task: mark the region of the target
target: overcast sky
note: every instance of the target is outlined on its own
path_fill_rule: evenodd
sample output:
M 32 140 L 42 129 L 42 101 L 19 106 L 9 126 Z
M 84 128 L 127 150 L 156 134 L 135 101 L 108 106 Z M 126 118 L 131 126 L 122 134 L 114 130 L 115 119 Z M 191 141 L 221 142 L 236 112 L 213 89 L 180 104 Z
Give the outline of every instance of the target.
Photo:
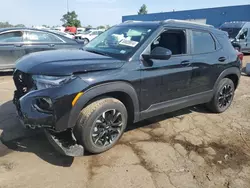
M 120 23 L 123 15 L 137 14 L 138 10 L 143 3 L 147 5 L 149 13 L 172 11 L 174 9 L 176 11 L 194 9 L 236 5 L 249 4 L 249 0 L 211 0 L 207 1 L 195 0 L 173 0 L 175 1 L 167 0 L 69 0 L 69 9 L 77 12 L 81 21 L 82 25 L 90 25 L 94 26 L 110 24 L 111 25 Z M 7 21 L 13 24 L 24 24 L 27 26 L 47 24 L 51 26 L 56 25 L 61 25 L 60 20 L 63 14 L 67 12 L 67 0 L 0 0 L 1 4 L 0 9 L 0 21 Z

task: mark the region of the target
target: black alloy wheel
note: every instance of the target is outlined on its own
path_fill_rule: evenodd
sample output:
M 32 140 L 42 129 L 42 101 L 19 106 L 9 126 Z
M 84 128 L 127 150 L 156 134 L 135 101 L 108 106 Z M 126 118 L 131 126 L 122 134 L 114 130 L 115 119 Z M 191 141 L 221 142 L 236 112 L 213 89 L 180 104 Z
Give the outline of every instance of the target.
M 108 146 L 114 142 L 121 134 L 122 132 L 123 122 L 121 112 L 115 109 L 111 109 L 104 112 L 96 119 L 95 124 L 93 127 L 92 132 L 92 139 L 94 143 L 97 147 L 104 147 Z

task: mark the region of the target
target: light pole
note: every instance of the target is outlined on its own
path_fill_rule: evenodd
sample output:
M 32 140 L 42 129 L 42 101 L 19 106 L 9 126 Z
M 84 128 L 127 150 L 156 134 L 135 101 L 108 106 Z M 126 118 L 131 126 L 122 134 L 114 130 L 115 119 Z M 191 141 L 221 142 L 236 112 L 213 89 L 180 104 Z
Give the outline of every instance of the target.
M 69 0 L 67 0 L 67 12 L 69 12 Z

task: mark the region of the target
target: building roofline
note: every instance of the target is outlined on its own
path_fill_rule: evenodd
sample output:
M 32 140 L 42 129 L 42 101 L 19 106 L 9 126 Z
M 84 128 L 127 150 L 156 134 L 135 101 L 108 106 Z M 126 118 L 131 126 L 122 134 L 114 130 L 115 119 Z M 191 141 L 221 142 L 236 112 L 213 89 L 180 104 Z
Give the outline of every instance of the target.
M 177 13 L 181 12 L 194 11 L 201 11 L 206 10 L 217 9 L 226 8 L 235 7 L 239 7 L 250 6 L 250 4 L 245 4 L 241 5 L 237 5 L 227 6 L 216 7 L 204 8 L 198 9 L 200 8 L 194 9 L 180 10 L 174 11 L 158 12 L 145 14 L 148 15 L 162 14 L 169 13 Z M 122 17 L 137 16 L 136 14 L 135 14 L 133 15 L 125 15 Z M 144 16 L 142 15 L 137 15 L 140 16 Z

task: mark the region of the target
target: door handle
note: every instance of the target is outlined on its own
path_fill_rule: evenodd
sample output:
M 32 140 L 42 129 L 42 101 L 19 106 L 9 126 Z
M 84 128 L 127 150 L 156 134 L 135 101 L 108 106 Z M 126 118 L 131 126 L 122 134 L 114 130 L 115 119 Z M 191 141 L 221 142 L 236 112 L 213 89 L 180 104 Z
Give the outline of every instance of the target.
M 185 66 L 189 66 L 191 64 L 189 60 L 185 60 L 181 62 L 181 65 Z
M 22 44 L 14 44 L 15 47 L 22 47 L 24 45 Z
M 55 47 L 55 44 L 49 44 L 49 47 Z
M 225 57 L 221 57 L 217 60 L 221 62 L 227 61 L 226 60 L 226 58 Z

